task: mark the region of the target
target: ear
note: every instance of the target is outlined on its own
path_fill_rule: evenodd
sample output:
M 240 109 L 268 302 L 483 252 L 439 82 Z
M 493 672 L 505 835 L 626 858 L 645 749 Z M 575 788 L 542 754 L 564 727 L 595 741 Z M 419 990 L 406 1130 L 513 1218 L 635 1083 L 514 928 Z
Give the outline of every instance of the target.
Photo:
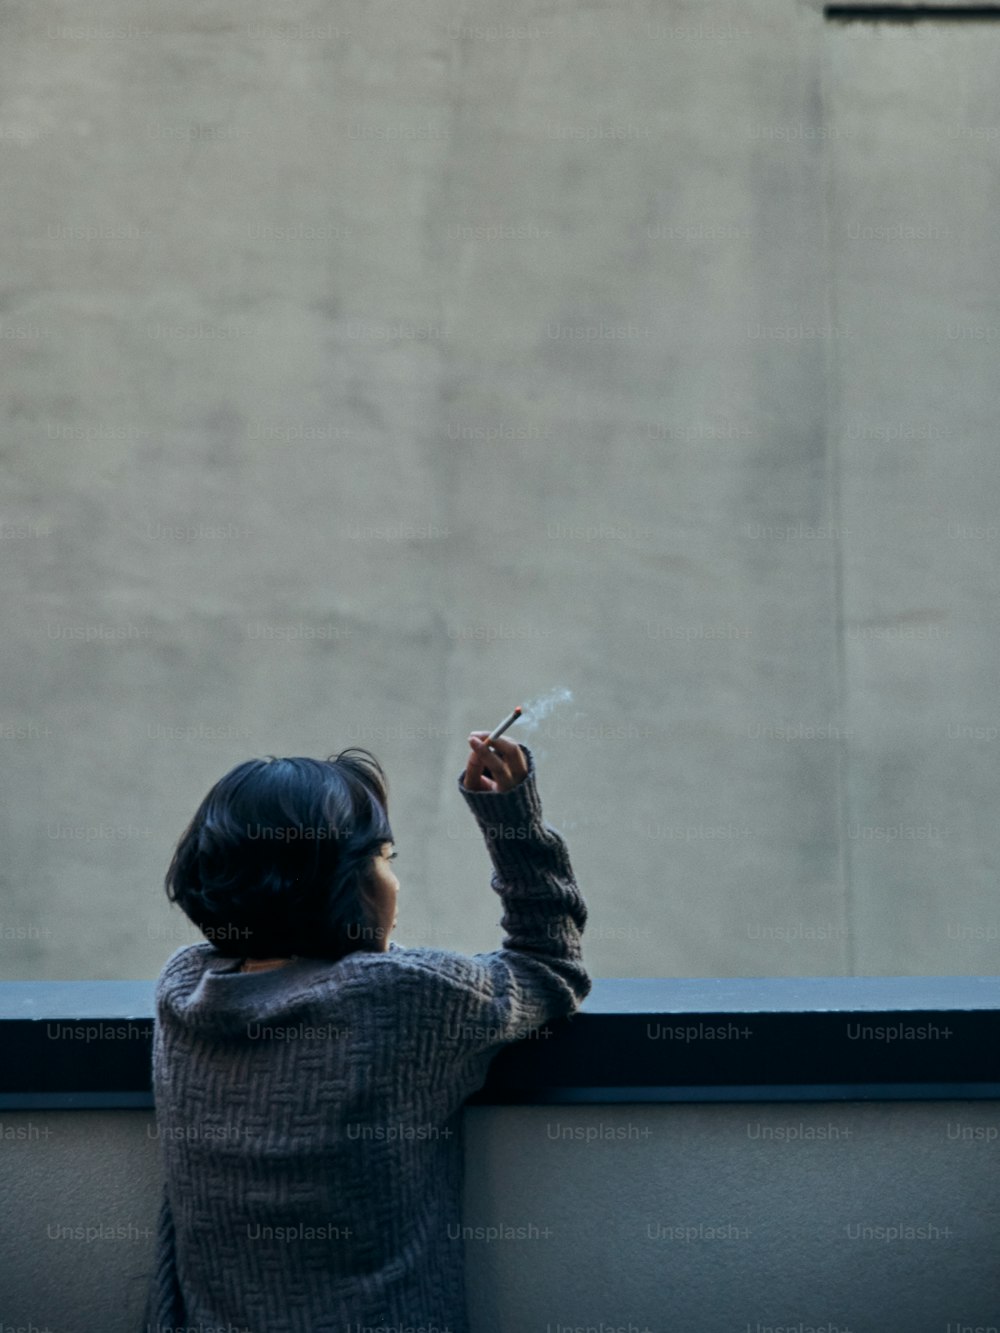
M 380 924 L 381 906 L 381 887 L 372 880 L 372 868 L 369 864 L 366 872 L 360 877 L 359 890 L 358 896 L 367 917 L 366 924 L 373 927 Z

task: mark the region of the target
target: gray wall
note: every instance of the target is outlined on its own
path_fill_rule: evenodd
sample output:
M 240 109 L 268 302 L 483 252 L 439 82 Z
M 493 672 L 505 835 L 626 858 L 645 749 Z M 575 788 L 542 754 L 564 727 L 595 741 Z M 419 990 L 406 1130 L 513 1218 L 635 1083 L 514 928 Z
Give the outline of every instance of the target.
M 811 1327 L 855 1333 L 945 1333 L 996 1326 L 998 1212 L 993 1181 L 998 1167 L 1000 1104 L 960 1101 L 928 1103 L 849 1103 L 470 1108 L 465 1111 L 466 1193 L 462 1225 L 481 1229 L 465 1240 L 469 1313 L 475 1333 L 549 1333 L 569 1327 L 646 1329 L 646 1333 L 760 1333 L 760 1329 Z M 139 1327 L 153 1251 L 160 1183 L 154 1114 L 141 1111 L 3 1112 L 4 1227 L 0 1237 L 4 1324 L 26 1327 L 132 1333 Z M 500 1239 L 489 1228 L 524 1227 L 523 1239 Z
M 494 725 L 514 704 L 563 686 L 574 698 L 523 739 L 535 747 L 547 819 L 565 833 L 591 911 L 586 956 L 595 976 L 994 973 L 997 969 L 996 675 L 998 183 L 1000 24 L 835 25 L 804 0 L 616 5 L 287 4 L 223 3 L 148 8 L 100 0 L 82 15 L 54 4 L 11 0 L 0 45 L 1 294 L 5 590 L 0 973 L 11 978 L 151 977 L 176 945 L 199 938 L 165 902 L 161 880 L 178 834 L 211 783 L 243 757 L 370 746 L 389 768 L 402 886 L 398 941 L 475 951 L 500 942 L 486 854 L 454 788 L 470 728 Z

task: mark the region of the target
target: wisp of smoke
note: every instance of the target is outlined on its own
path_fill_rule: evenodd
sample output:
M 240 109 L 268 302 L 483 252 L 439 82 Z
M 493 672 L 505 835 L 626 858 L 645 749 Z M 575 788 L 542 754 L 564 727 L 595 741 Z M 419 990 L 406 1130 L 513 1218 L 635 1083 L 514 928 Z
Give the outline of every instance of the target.
M 545 719 L 554 708 L 563 703 L 571 702 L 573 698 L 572 691 L 565 687 L 559 687 L 523 706 L 522 714 L 518 722 L 518 728 L 522 733 L 534 731 L 540 722 Z

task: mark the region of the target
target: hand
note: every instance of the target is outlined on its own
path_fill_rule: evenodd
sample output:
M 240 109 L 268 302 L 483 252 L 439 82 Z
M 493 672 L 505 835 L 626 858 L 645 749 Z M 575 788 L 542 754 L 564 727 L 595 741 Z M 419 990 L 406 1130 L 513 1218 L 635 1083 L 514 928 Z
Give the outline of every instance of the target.
M 527 759 L 520 745 L 504 737 L 499 737 L 488 747 L 482 744 L 490 732 L 478 731 L 470 734 L 469 741 L 471 752 L 463 778 L 463 784 L 467 790 L 473 791 L 508 792 L 528 775 Z

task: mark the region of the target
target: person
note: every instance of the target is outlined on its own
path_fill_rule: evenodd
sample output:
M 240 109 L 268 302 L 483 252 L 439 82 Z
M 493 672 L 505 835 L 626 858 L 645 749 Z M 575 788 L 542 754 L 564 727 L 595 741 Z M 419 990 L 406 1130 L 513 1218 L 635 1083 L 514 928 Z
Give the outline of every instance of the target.
M 481 731 L 469 735 L 470 753 L 457 785 L 486 842 L 493 869 L 490 885 L 502 900 L 503 947 L 475 955 L 391 942 L 398 896 L 386 776 L 374 754 L 356 747 L 324 760 L 273 757 L 241 763 L 211 788 L 176 847 L 165 881 L 167 892 L 207 938 L 173 951 L 156 982 L 152 1062 L 156 1127 L 163 1177 L 143 1333 L 219 1327 L 249 1333 L 345 1333 L 375 1326 L 468 1333 L 462 1236 L 463 1102 L 484 1084 L 491 1060 L 505 1044 L 538 1035 L 544 1023 L 574 1014 L 592 987 L 580 951 L 587 913 L 562 836 L 543 820 L 532 750 L 501 736 L 487 748 Z

